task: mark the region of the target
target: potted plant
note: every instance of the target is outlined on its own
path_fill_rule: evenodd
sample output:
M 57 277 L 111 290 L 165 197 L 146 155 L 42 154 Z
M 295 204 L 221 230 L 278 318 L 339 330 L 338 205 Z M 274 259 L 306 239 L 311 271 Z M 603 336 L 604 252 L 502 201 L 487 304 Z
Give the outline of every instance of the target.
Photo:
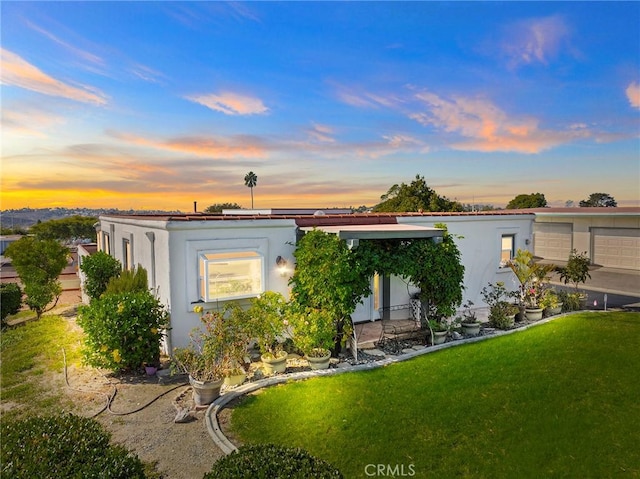
M 449 331 L 450 327 L 446 322 L 442 321 L 438 321 L 434 319 L 428 319 L 428 326 L 432 336 L 431 335 L 432 344 L 435 345 L 441 344 L 445 342 Z
M 335 341 L 336 331 L 336 323 L 331 313 L 325 310 L 309 308 L 304 308 L 299 311 L 290 313 L 290 323 L 292 330 L 292 334 L 294 343 L 304 354 L 309 363 L 310 369 L 327 369 L 330 363 L 331 351 Z
M 545 314 L 549 316 L 559 314 L 562 310 L 563 303 L 560 299 L 558 295 L 555 290 L 551 289 L 547 289 L 544 294 L 540 302 L 540 306 L 544 308 Z
M 508 264 L 516 276 L 520 284 L 520 303 L 525 309 L 525 315 L 527 320 L 537 320 L 542 318 L 543 308 L 539 306 L 539 302 L 549 281 L 549 273 L 555 269 L 555 265 L 545 265 L 534 262 L 533 254 L 530 251 L 518 249 L 515 256 Z
M 561 279 L 565 284 L 572 283 L 575 289 L 575 294 L 579 296 L 582 308 L 586 304 L 587 294 L 579 291 L 579 283 L 585 283 L 587 279 L 591 277 L 589 272 L 590 260 L 586 252 L 578 253 L 576 249 L 573 249 L 570 254 L 566 267 L 557 267 L 556 269 Z
M 281 373 L 286 370 L 287 353 L 283 348 L 283 337 L 288 327 L 288 321 L 285 316 L 287 304 L 283 296 L 275 292 L 265 292 L 259 297 L 255 299 L 248 311 L 250 318 L 252 330 L 261 353 L 263 368 L 267 374 Z
M 478 336 L 480 329 L 480 322 L 477 318 L 476 312 L 472 310 L 473 302 L 469 300 L 464 303 L 463 308 L 462 316 L 455 319 L 460 322 L 462 329 L 463 333 L 467 336 Z
M 186 348 L 175 348 L 172 357 L 173 361 L 172 366 L 174 371 L 188 374 L 190 383 L 193 389 L 193 396 L 196 406 L 208 405 L 218 397 L 223 383 L 223 374 L 224 364 L 223 349 L 224 339 L 220 334 L 223 328 L 223 315 L 218 312 L 203 312 L 202 306 L 196 306 L 194 312 L 201 314 L 202 328 L 194 328 L 190 334 L 191 343 Z
M 225 386 L 236 386 L 242 384 L 246 378 L 246 374 L 245 363 L 248 363 L 247 352 L 248 347 L 252 338 L 251 321 L 249 312 L 245 310 L 236 302 L 231 302 L 226 304 L 223 310 L 223 328 L 219 333 L 223 341 L 222 348 L 223 373 Z
M 507 300 L 515 295 L 514 293 L 507 290 L 503 282 L 496 282 L 495 284 L 489 283 L 481 292 L 484 301 L 489 307 L 489 321 L 492 327 L 500 329 L 507 329 L 514 325 L 515 316 L 520 309 L 514 304 Z

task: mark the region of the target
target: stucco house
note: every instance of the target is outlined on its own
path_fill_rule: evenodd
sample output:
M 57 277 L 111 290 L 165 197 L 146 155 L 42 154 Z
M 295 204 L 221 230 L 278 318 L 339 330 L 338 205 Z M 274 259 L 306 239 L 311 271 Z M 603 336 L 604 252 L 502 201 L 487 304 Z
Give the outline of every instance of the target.
M 443 222 L 452 234 L 460 237 L 456 240 L 465 269 L 465 298 L 482 307 L 480 292 L 488 282 L 503 281 L 511 288 L 516 287 L 514 274 L 502 263 L 512 257 L 518 249 L 533 249 L 534 213 L 526 211 L 505 211 L 462 213 L 421 213 L 337 214 L 333 212 L 296 210 L 294 215 L 272 210 L 264 214 L 231 211 L 221 215 L 211 215 L 199 213 L 168 215 L 104 215 L 99 218 L 97 249 L 107 252 L 121 261 L 124 268 L 132 268 L 139 264 L 147 270 L 150 285 L 171 312 L 171 328 L 166 346 L 168 350 L 188 344 L 190 330 L 199 324 L 198 315 L 192 311 L 196 304 L 212 307 L 231 300 L 242 301 L 256 296 L 265 291 L 276 291 L 288 297 L 289 289 L 288 282 L 295 267 L 293 254 L 297 239 L 310 229 L 318 228 L 343 238 L 350 247 L 356 247 L 359 241 L 378 238 L 439 238 L 443 232 L 434 226 Z M 355 323 L 379 319 L 379 310 L 392 305 L 408 303 L 411 289 L 400 277 L 380 278 L 371 278 L 373 295 L 364 299 L 352 316 Z

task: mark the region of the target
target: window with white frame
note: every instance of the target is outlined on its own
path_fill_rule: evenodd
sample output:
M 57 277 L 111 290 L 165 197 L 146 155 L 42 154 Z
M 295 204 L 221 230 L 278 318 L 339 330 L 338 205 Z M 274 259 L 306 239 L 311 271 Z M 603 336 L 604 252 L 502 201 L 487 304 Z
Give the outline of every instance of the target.
M 130 240 L 125 238 L 123 241 L 123 269 L 128 270 L 133 269 L 132 262 L 132 257 L 131 244 Z
M 515 254 L 515 234 L 503 234 L 501 237 L 501 250 L 500 265 L 503 266 L 513 258 Z
M 241 251 L 237 252 L 207 252 L 199 254 L 200 299 L 207 301 L 235 299 L 254 297 L 264 292 L 263 265 L 264 261 L 262 255 L 254 251 Z

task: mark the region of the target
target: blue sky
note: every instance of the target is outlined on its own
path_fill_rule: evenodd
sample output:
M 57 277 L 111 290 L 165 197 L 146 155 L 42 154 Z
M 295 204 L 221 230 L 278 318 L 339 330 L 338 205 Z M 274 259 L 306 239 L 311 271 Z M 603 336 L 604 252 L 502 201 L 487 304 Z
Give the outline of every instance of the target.
M 502 206 L 518 194 L 541 192 L 554 207 L 581 200 L 596 192 L 610 193 L 621 206 L 640 206 L 640 2 L 247 2 L 2 2 L 2 208 L 73 206 L 191 210 L 194 200 L 201 206 L 230 201 L 249 207 L 251 198 L 242 178 L 250 169 L 259 177 L 254 193 L 256 207 L 308 206 L 313 207 L 374 205 L 390 186 L 422 175 L 439 194 L 467 203 L 487 203 Z

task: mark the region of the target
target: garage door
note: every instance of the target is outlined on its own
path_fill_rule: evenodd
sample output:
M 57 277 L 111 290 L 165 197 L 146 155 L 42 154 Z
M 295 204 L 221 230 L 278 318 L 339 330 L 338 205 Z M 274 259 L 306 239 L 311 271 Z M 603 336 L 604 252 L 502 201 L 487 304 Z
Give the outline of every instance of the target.
M 592 228 L 593 259 L 593 263 L 604 266 L 618 268 L 640 270 L 640 229 L 608 228 Z
M 568 223 L 536 223 L 534 225 L 534 254 L 545 259 L 567 261 L 571 252 L 572 244 L 572 224 Z

